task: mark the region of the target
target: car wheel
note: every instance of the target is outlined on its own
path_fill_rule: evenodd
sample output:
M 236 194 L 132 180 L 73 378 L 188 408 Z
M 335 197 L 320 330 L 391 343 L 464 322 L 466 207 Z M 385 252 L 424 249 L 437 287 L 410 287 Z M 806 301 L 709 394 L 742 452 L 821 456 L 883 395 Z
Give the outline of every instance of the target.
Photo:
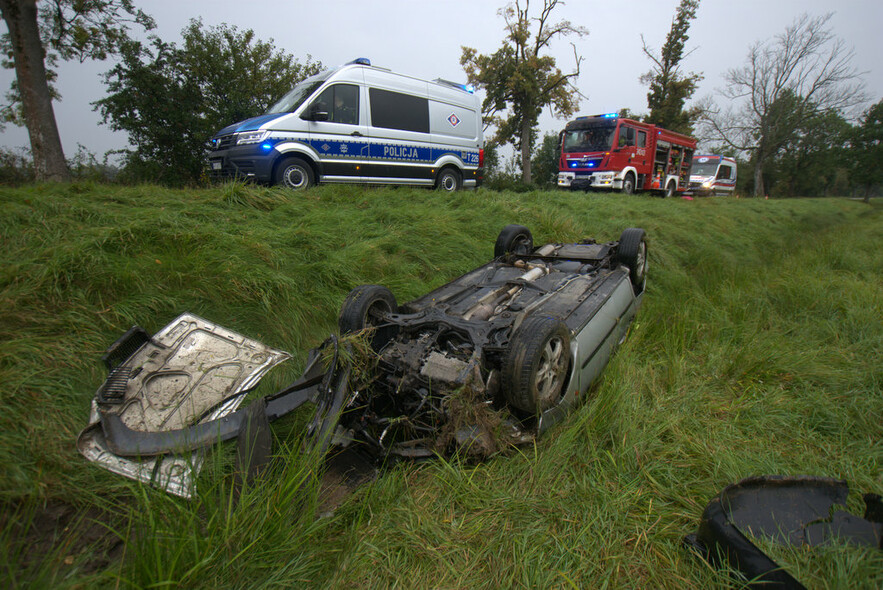
M 388 288 L 378 285 L 361 285 L 352 290 L 347 296 L 342 306 L 339 318 L 339 329 L 341 334 L 355 333 L 369 327 L 376 327 L 383 323 L 381 318 L 382 314 L 394 313 L 398 310 L 395 296 Z
M 276 171 L 275 180 L 276 184 L 280 185 L 293 190 L 303 190 L 315 185 L 315 180 L 313 170 L 302 158 L 288 158 L 279 163 Z
M 673 180 L 668 183 L 664 192 L 663 193 L 663 198 L 671 197 L 675 195 L 676 189 L 676 184 Z
M 646 280 L 646 273 L 648 264 L 646 238 L 644 230 L 639 228 L 627 228 L 623 232 L 619 241 L 616 254 L 616 260 L 630 269 L 630 279 L 637 293 L 643 291 Z
M 504 365 L 503 378 L 505 396 L 509 403 L 517 409 L 530 414 L 538 414 L 560 402 L 570 363 L 570 332 L 561 320 L 548 316 L 528 316 L 511 339 L 509 352 Z
M 515 224 L 509 224 L 502 229 L 496 241 L 494 248 L 494 256 L 495 258 L 511 253 L 518 255 L 527 255 L 533 252 L 533 241 L 531 232 L 527 227 Z
M 631 195 L 635 193 L 636 185 L 635 176 L 630 172 L 626 174 L 626 175 L 623 181 L 622 189 L 622 193 Z
M 436 181 L 436 189 L 448 192 L 453 192 L 459 190 L 462 183 L 460 175 L 455 169 L 449 167 L 442 170 L 439 174 Z

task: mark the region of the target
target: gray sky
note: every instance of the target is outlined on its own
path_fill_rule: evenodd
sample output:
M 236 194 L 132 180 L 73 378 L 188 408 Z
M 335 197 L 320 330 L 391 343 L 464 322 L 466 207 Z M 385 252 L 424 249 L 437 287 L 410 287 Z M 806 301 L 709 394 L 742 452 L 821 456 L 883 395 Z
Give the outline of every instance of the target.
M 260 40 L 273 39 L 276 46 L 303 60 L 309 54 L 329 67 L 360 57 L 368 57 L 374 64 L 426 79 L 441 78 L 466 81 L 459 61 L 462 45 L 474 47 L 481 53 L 493 52 L 502 44 L 504 22 L 496 13 L 506 0 L 237 0 L 144 0 L 135 2 L 155 18 L 158 28 L 151 32 L 168 41 L 181 42 L 180 32 L 192 18 L 201 18 L 206 25 L 227 24 L 253 29 Z M 862 72 L 872 104 L 883 98 L 883 36 L 878 32 L 883 20 L 883 2 L 876 0 L 701 0 L 696 20 L 692 22 L 687 50 L 694 50 L 683 63 L 683 69 L 705 75 L 694 99 L 711 93 L 723 84 L 722 73 L 742 64 L 752 42 L 779 34 L 803 11 L 815 16 L 834 11 L 830 27 L 855 50 L 854 65 Z M 646 89 L 637 79 L 651 67 L 641 50 L 641 33 L 649 45 L 657 50 L 664 42 L 679 0 L 569 0 L 554 16 L 588 28 L 590 35 L 556 42 L 551 49 L 565 72 L 573 68 L 571 40 L 585 59 L 577 85 L 586 98 L 580 105 L 580 114 L 610 113 L 626 107 L 636 112 L 646 112 Z M 97 154 L 127 146 L 127 136 L 109 131 L 89 104 L 106 94 L 100 75 L 113 65 L 109 62 L 62 63 L 57 83 L 63 99 L 54 106 L 66 157 L 73 157 L 79 143 Z M 7 125 L 0 142 L 3 147 L 29 146 L 26 130 Z M 565 123 L 546 114 L 540 121 L 541 132 L 558 131 Z M 0 89 L 5 91 L 15 74 L 10 70 L 1 70 Z

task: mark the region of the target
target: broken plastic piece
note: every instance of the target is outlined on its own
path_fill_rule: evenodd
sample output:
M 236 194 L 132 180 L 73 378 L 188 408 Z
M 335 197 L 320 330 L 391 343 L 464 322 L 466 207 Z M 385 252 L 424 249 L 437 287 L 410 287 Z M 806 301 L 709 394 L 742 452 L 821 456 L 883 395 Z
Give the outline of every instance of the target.
M 697 533 L 685 536 L 685 544 L 710 561 L 718 564 L 723 558 L 735 569 L 741 571 L 752 584 L 765 588 L 801 589 L 805 587 L 751 542 L 749 536 L 769 538 L 780 544 L 817 546 L 832 540 L 880 548 L 883 535 L 883 521 L 880 517 L 883 510 L 879 495 L 865 494 L 866 509 L 864 519 L 834 508 L 846 504 L 849 489 L 845 481 L 831 478 L 808 476 L 760 476 L 745 479 L 729 486 L 709 502 L 703 513 Z

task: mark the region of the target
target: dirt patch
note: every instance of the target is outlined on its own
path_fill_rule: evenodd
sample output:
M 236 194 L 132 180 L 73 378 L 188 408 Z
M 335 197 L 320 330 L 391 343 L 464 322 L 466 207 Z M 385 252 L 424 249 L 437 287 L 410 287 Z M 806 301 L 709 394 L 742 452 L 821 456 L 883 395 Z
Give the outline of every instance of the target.
M 318 511 L 320 516 L 327 516 L 333 514 L 334 510 L 342 504 L 348 496 L 360 486 L 375 480 L 379 472 L 371 460 L 353 449 L 346 449 L 327 458 L 325 468 L 320 487 Z
M 2 507 L 0 518 L 0 527 L 11 534 L 9 546 L 18 549 L 17 561 L 22 571 L 36 567 L 54 569 L 76 567 L 85 574 L 101 571 L 122 557 L 124 541 L 111 531 L 114 515 L 93 507 L 81 508 L 59 500 L 49 500 L 40 504 L 8 504 Z

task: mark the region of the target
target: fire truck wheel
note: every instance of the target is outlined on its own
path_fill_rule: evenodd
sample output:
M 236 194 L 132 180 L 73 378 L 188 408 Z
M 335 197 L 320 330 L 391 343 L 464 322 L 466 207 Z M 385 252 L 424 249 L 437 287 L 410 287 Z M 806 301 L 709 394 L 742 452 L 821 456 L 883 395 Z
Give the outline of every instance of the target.
M 633 173 L 629 172 L 626 175 L 623 181 L 622 190 L 623 194 L 635 194 L 635 177 Z
M 676 190 L 676 186 L 674 180 L 669 181 L 663 194 L 663 198 L 671 197 L 675 195 Z

